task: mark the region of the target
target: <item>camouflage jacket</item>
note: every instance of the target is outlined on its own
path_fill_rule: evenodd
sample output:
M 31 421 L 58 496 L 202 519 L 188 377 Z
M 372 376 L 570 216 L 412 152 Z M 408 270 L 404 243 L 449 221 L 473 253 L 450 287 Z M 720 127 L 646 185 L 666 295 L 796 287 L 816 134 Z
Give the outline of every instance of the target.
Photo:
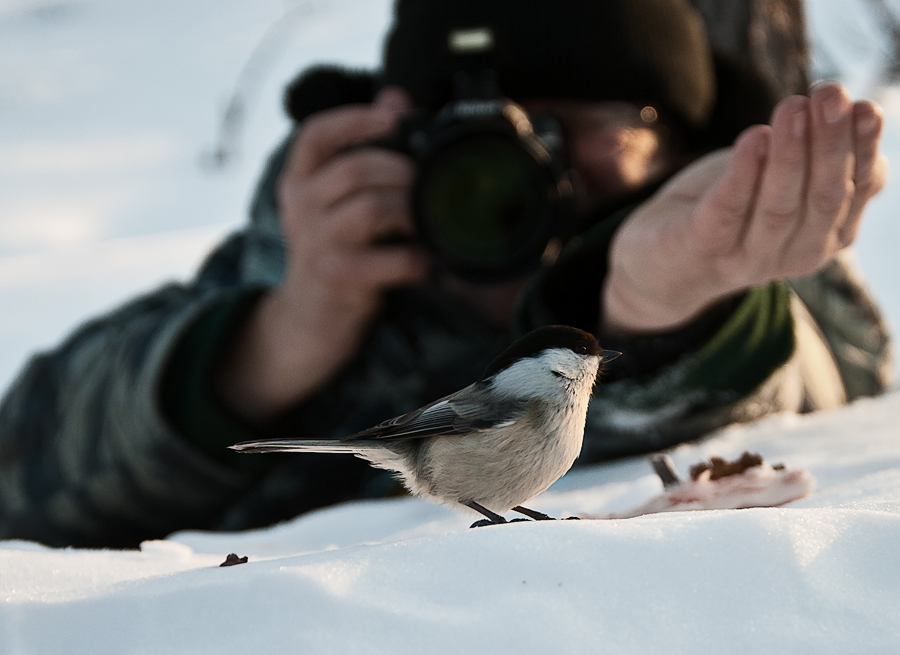
M 55 350 L 32 357 L 0 405 L 0 539 L 25 538 L 56 545 L 125 547 L 181 529 L 240 529 L 268 524 L 319 506 L 348 499 L 383 495 L 391 489 L 390 477 L 353 458 L 328 455 L 248 456 L 227 452 L 224 446 L 251 437 L 294 435 L 337 438 L 412 409 L 474 381 L 492 357 L 520 332 L 548 323 L 567 323 L 593 331 L 607 248 L 616 220 L 605 221 L 568 245 L 555 265 L 538 273 L 522 297 L 512 330 L 494 328 L 467 306 L 430 284 L 392 292 L 357 357 L 319 392 L 269 426 L 252 432 L 222 408 L 210 390 L 216 359 L 260 290 L 278 284 L 284 267 L 284 252 L 274 200 L 274 182 L 284 158 L 281 150 L 274 155 L 260 185 L 250 224 L 215 250 L 191 283 L 167 285 L 81 327 Z M 686 332 L 610 345 L 627 353 L 620 368 L 598 390 L 590 406 L 581 463 L 652 451 L 701 436 L 721 426 L 784 411 L 808 411 L 837 406 L 857 396 L 880 393 L 890 381 L 890 342 L 881 316 L 845 256 L 811 279 L 757 288 L 720 308 L 714 317 Z

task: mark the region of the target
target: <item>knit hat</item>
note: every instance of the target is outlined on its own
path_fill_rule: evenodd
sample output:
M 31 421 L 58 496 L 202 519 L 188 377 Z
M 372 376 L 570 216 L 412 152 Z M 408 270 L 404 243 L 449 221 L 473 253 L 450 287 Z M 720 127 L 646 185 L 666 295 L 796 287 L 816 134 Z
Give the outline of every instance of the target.
M 395 20 L 385 48 L 383 83 L 404 86 L 419 105 L 436 109 L 452 98 L 452 75 L 466 65 L 447 43 L 451 33 L 485 27 L 493 45 L 490 55 L 501 93 L 516 99 L 557 98 L 592 100 L 619 100 L 653 104 L 675 115 L 689 127 L 702 127 L 710 117 L 716 98 L 715 70 L 702 19 L 687 0 L 398 0 L 395 9 Z

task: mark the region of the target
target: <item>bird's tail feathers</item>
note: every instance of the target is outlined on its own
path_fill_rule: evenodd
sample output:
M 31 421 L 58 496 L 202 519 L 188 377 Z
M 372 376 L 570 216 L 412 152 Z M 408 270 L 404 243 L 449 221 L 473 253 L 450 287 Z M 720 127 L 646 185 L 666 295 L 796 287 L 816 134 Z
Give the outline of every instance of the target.
M 309 452 L 355 454 L 362 450 L 359 444 L 349 445 L 336 440 L 279 439 L 269 440 L 246 441 L 228 447 L 229 449 L 244 453 L 291 452 Z

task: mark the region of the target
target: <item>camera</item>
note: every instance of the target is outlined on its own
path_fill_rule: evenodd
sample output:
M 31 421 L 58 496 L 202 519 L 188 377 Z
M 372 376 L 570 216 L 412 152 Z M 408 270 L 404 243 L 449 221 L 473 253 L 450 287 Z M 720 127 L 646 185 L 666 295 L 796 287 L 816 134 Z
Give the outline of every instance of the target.
M 549 116 L 529 115 L 523 107 L 498 93 L 490 70 L 474 74 L 463 72 L 457 73 L 455 98 L 435 113 L 418 112 L 405 119 L 391 137 L 374 144 L 408 154 L 415 160 L 417 171 L 412 191 L 411 208 L 419 239 L 434 253 L 440 265 L 461 278 L 479 282 L 501 282 L 528 273 L 558 254 L 561 244 L 575 233 L 572 175 L 565 164 L 563 131 L 558 121 Z

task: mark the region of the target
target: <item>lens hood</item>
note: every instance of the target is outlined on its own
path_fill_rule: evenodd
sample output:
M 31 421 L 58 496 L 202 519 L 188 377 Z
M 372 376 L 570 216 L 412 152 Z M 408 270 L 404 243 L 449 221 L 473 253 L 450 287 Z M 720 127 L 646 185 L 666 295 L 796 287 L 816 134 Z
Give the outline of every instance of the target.
M 523 108 L 506 98 L 485 100 L 469 99 L 450 103 L 435 117 L 414 116 L 403 124 L 399 133 L 390 139 L 390 146 L 408 153 L 417 160 L 417 173 L 412 193 L 412 211 L 420 240 L 435 253 L 438 262 L 454 275 L 477 282 L 498 282 L 534 271 L 547 251 L 574 234 L 572 186 L 562 155 L 562 132 L 554 119 L 530 117 Z

